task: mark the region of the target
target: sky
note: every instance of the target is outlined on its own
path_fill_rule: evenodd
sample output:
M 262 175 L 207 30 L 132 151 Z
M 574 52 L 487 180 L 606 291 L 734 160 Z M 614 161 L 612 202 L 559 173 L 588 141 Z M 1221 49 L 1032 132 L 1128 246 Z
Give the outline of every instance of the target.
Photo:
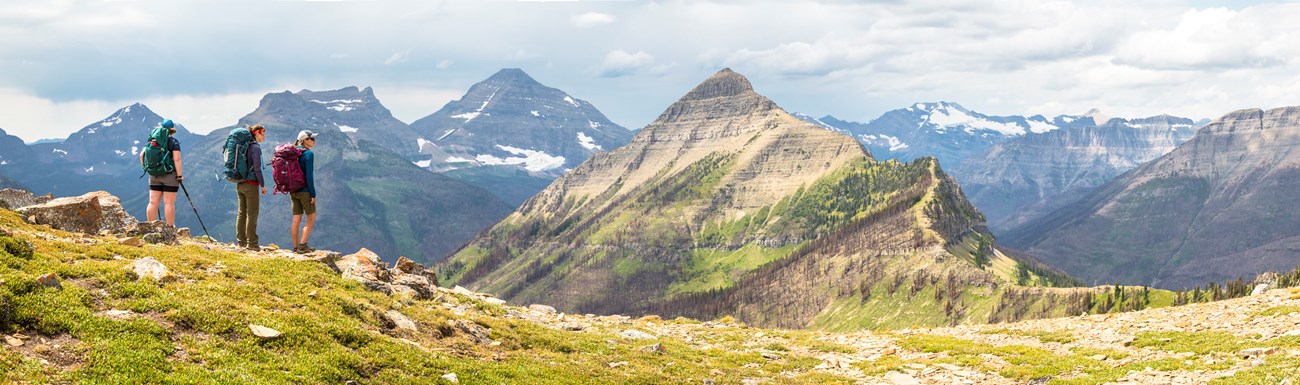
M 112 1 L 6 0 L 0 4 L 0 128 L 25 140 L 62 138 L 137 101 L 201 134 L 233 124 L 270 92 L 370 87 L 397 118 L 408 123 L 431 114 L 501 68 L 520 68 L 542 83 L 592 103 L 615 122 L 634 130 L 646 125 L 693 86 L 723 67 L 748 76 L 756 90 L 789 111 L 862 122 L 917 102 L 950 101 L 987 115 L 1080 114 L 1094 107 L 1113 117 L 1141 117 L 1163 114 L 1212 119 L 1237 109 L 1300 105 L 1300 9 L 1296 2 L 970 0 L 966 1 L 383 1 L 272 1 L 264 0 Z

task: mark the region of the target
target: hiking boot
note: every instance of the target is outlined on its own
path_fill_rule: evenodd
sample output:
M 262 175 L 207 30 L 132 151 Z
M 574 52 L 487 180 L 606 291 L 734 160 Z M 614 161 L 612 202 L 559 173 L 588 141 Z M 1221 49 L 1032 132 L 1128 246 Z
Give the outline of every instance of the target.
M 301 254 L 305 254 L 310 253 L 316 251 L 305 243 L 303 243 L 298 246 L 295 250 L 299 253 Z
M 300 244 L 293 246 L 292 252 L 297 253 L 301 253 L 301 244 Z
M 262 251 L 261 250 L 260 246 L 253 244 L 249 244 L 244 246 L 244 248 L 250 251 L 258 252 Z

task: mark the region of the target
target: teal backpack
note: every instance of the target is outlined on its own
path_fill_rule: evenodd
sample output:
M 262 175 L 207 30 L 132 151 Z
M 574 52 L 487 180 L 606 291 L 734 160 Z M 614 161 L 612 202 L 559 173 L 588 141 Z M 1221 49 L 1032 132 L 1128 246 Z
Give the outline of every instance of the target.
M 251 142 L 254 139 L 252 133 L 245 127 L 237 127 L 230 132 L 223 148 L 224 168 L 225 166 L 224 174 L 227 180 L 236 183 L 254 179 L 253 171 L 247 161 L 247 152 Z
M 155 176 L 161 176 L 175 172 L 175 166 L 170 145 L 170 136 L 169 129 L 160 126 L 153 129 L 143 151 L 143 170 L 150 175 Z

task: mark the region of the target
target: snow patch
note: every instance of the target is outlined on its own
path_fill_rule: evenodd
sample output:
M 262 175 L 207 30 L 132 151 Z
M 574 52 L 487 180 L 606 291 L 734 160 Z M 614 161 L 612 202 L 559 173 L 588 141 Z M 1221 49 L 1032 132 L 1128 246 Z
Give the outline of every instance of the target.
M 412 162 L 416 165 L 422 168 L 429 168 L 432 162 L 432 158 L 427 160 L 418 161 Z
M 327 101 L 317 100 L 311 100 L 309 101 L 324 105 L 329 109 L 341 112 L 346 111 L 350 111 L 355 109 L 353 105 L 359 104 L 363 104 L 365 100 L 359 99 L 340 99 L 338 100 L 331 100 Z
M 539 112 L 535 110 L 531 111 L 530 111 L 532 115 L 536 117 L 540 117 L 541 116 Z
M 1029 127 L 1029 131 L 1036 133 L 1043 133 L 1055 130 L 1060 128 L 1056 126 L 1049 123 L 1035 120 L 1027 120 Z
M 137 155 L 139 150 L 140 149 L 136 146 L 132 146 L 131 149 L 131 154 L 133 155 Z M 138 143 L 138 141 L 135 142 Z
M 436 140 L 440 141 L 444 139 L 451 134 L 457 130 L 458 129 L 452 129 L 445 133 L 437 139 Z
M 66 155 L 68 154 L 67 151 L 60 149 L 59 149 L 55 148 L 57 149 L 53 149 L 52 153 L 57 153 L 62 155 Z
M 594 138 L 591 137 L 582 132 L 577 132 L 577 138 L 580 145 L 586 149 L 596 151 L 603 150 L 599 145 L 594 142 Z
M 114 151 L 118 156 L 122 156 L 126 155 L 126 151 L 120 150 L 116 150 Z
M 450 116 L 452 118 L 456 118 L 463 119 L 468 122 L 479 116 L 482 112 L 477 111 L 471 112 L 458 114 Z
M 589 127 L 593 129 L 599 130 L 599 127 L 601 127 L 601 124 L 597 122 L 591 121 L 589 121 Z
M 564 99 L 567 102 L 575 106 L 576 107 L 580 107 L 580 104 L 572 98 L 571 97 L 566 95 Z
M 495 146 L 502 150 L 515 155 L 519 155 L 519 157 L 500 158 L 495 156 L 483 154 L 478 155 L 474 158 L 479 162 L 486 165 L 523 165 L 526 170 L 536 172 L 551 169 L 556 169 L 562 167 L 566 159 L 561 156 L 553 156 L 540 151 L 521 149 L 509 146 L 497 145 Z
M 83 170 L 87 173 L 89 173 L 93 172 L 94 168 L 94 166 L 92 166 Z
M 358 128 L 345 125 L 336 124 L 337 127 L 342 131 L 346 133 L 354 133 L 358 132 Z
M 940 108 L 932 111 L 927 120 L 928 122 L 938 126 L 938 131 L 943 132 L 945 128 L 950 128 L 963 127 L 965 132 L 973 134 L 975 130 L 991 130 L 1007 136 L 1016 136 L 1025 134 L 1025 128 L 1013 123 L 1001 123 L 970 115 L 960 110 L 953 108 Z
M 469 163 L 476 162 L 472 159 L 470 159 L 457 156 L 450 156 L 444 161 L 447 163 Z
M 432 142 L 428 141 L 422 137 L 418 137 L 417 140 L 417 147 L 418 151 L 423 151 L 425 147 L 426 144 L 432 145 L 436 147 Z
M 889 145 L 889 151 L 896 151 L 908 148 L 908 144 L 902 142 L 899 138 L 883 134 L 879 135 L 864 135 L 859 136 L 860 139 L 865 142 L 869 142 L 873 144 L 882 145 Z
M 9 163 L 9 162 L 4 160 L 0 160 L 0 165 L 8 165 Z

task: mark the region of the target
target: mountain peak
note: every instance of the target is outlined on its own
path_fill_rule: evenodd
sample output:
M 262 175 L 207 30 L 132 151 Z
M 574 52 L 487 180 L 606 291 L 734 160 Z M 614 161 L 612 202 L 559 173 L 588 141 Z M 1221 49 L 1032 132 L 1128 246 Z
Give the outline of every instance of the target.
M 536 83 L 538 82 L 521 69 L 519 68 L 503 68 L 486 80 L 489 81 L 497 81 L 510 83 L 513 82 Z
M 724 68 L 713 75 L 698 85 L 685 95 L 681 100 L 701 100 L 722 97 L 734 96 L 749 92 L 754 92 L 752 86 L 746 77 L 728 68 Z

